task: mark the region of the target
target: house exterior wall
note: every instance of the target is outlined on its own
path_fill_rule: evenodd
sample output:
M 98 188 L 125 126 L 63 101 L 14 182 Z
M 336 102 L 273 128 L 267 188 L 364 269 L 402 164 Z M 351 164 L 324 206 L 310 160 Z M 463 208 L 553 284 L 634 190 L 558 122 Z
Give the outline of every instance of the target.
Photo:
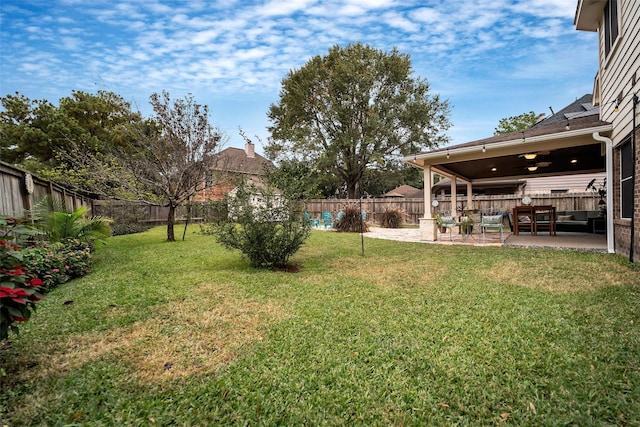
M 614 167 L 613 176 L 618 178 L 614 180 L 614 212 L 614 246 L 615 252 L 629 258 L 631 243 L 631 219 L 620 219 L 621 205 L 621 201 L 620 197 L 621 189 L 620 181 L 621 169 L 621 151 L 616 149 L 614 152 Z M 640 165 L 640 153 L 637 146 L 640 139 L 640 129 L 636 129 L 636 155 L 635 172 L 636 176 L 634 202 L 634 219 L 635 223 L 634 238 L 634 261 L 640 260 L 640 197 Z
M 638 82 L 640 78 L 640 24 L 640 3 L 636 0 L 618 0 L 619 8 L 619 23 L 620 33 L 616 43 L 607 56 L 605 56 L 604 43 L 604 23 L 601 18 L 599 33 L 599 65 L 601 101 L 601 119 L 613 124 L 613 129 L 612 139 L 615 147 L 627 138 L 632 128 L 632 94 L 640 88 Z M 616 103 L 619 111 L 615 113 Z M 635 85 L 633 80 L 635 74 Z
M 595 92 L 600 93 L 600 116 L 602 120 L 612 123 L 613 129 L 611 138 L 614 146 L 613 154 L 613 201 L 614 249 L 616 253 L 629 257 L 633 239 L 633 261 L 640 261 L 640 152 L 638 140 L 640 133 L 636 128 L 634 199 L 632 219 L 621 218 L 621 155 L 620 146 L 630 139 L 633 129 L 633 94 L 640 94 L 640 0 L 617 0 L 619 35 L 608 54 L 605 50 L 605 31 L 604 14 L 600 16 L 598 25 L 599 43 L 599 69 Z M 636 109 L 636 127 L 640 122 L 640 104 Z M 606 3 L 602 2 L 603 12 Z M 632 236 L 632 220 L 634 232 Z

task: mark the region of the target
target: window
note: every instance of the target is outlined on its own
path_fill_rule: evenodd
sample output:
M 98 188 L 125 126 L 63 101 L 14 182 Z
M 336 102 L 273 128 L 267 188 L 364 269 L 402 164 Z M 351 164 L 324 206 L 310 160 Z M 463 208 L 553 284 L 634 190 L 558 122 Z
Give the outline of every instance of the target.
M 620 178 L 621 182 L 621 218 L 627 218 L 631 219 L 633 215 L 633 210 L 634 198 L 632 184 L 633 186 L 633 170 L 631 146 L 630 140 L 620 147 L 621 174 Z
M 604 31 L 605 41 L 604 45 L 605 51 L 605 57 L 608 55 L 616 40 L 619 34 L 618 19 L 618 0 L 606 0 L 606 5 L 604 11 Z

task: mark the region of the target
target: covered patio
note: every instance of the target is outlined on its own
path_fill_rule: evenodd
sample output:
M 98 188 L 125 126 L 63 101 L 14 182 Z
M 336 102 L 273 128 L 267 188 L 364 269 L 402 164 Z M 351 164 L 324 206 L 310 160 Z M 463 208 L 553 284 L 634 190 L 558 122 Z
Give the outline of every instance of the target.
M 470 210 L 474 208 L 473 185 L 504 179 L 508 180 L 605 172 L 607 176 L 607 197 L 606 234 L 592 237 L 596 240 L 605 240 L 607 253 L 614 253 L 613 239 L 612 188 L 613 178 L 611 124 L 599 120 L 597 113 L 554 121 L 548 125 L 535 126 L 524 131 L 497 135 L 493 137 L 406 156 L 404 161 L 424 171 L 425 207 L 424 217 L 420 219 L 420 241 L 450 240 L 448 236 L 439 232 L 434 214 L 432 189 L 434 172 L 451 179 L 451 206 L 458 206 L 458 197 L 456 190 L 459 182 L 466 183 L 466 199 L 459 200 Z M 547 246 L 542 239 L 555 241 L 557 246 L 563 242 L 562 235 L 551 236 L 547 234 L 508 236 L 504 244 L 516 246 L 518 240 L 527 239 L 532 247 L 531 241 Z

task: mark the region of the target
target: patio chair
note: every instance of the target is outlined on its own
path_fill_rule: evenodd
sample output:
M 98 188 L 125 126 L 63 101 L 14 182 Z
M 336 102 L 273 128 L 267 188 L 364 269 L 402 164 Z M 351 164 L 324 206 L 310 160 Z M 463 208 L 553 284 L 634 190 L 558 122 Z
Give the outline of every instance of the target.
M 483 237 L 483 244 L 485 241 L 485 234 L 487 229 L 500 229 L 500 239 L 501 243 L 504 243 L 504 239 L 503 230 L 504 227 L 503 222 L 503 214 L 499 214 L 495 215 L 482 215 L 480 226 Z
M 305 220 L 309 226 L 313 226 L 314 225 L 314 221 L 311 219 L 309 213 L 305 211 L 303 214 Z
M 324 228 L 333 227 L 333 218 L 330 212 L 326 211 L 322 213 L 322 219 L 324 224 Z
M 449 230 L 450 237 L 450 241 L 453 241 L 452 232 L 453 228 L 454 228 L 460 225 L 459 224 L 453 216 L 441 216 L 440 219 L 440 227 L 442 227 Z

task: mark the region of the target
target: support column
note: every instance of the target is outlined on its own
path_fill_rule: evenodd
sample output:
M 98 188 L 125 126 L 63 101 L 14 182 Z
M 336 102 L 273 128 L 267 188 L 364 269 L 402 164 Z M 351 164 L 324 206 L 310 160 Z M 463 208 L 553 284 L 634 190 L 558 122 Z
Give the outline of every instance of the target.
M 467 208 L 471 210 L 472 208 L 473 210 L 473 201 L 472 188 L 472 184 L 471 182 L 467 182 Z
M 436 219 L 432 217 L 431 211 L 432 201 L 431 195 L 432 181 L 432 174 L 431 167 L 426 164 L 423 170 L 424 192 L 424 217 L 419 219 L 420 225 L 420 239 L 426 241 L 437 241 L 437 223 Z
M 454 174 L 450 177 L 451 183 L 451 216 L 456 217 L 457 213 L 457 178 Z

